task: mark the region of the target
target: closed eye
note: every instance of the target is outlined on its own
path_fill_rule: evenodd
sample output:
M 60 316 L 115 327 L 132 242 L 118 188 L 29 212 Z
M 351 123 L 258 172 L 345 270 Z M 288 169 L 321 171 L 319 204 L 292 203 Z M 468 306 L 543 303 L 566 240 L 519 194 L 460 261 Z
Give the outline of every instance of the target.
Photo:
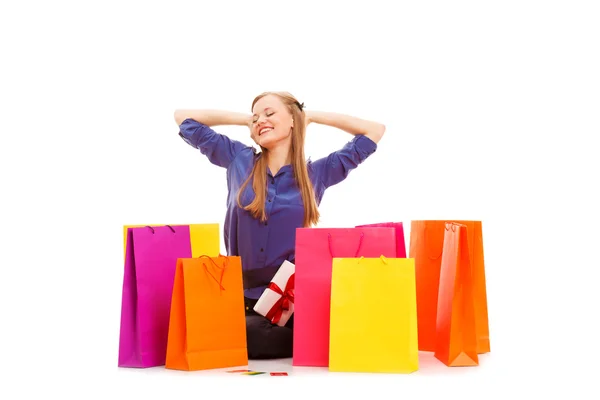
M 267 112 L 265 115 L 268 117 L 270 117 L 276 113 L 274 112 Z M 258 116 L 254 116 L 253 121 L 253 122 L 255 125 L 258 121 Z

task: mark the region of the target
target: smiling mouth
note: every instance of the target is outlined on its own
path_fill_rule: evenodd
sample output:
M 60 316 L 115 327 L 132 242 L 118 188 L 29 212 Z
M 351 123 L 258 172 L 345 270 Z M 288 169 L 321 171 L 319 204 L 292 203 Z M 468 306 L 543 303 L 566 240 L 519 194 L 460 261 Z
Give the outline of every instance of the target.
M 259 132 L 259 136 L 263 136 L 262 135 L 269 132 L 273 130 L 273 128 L 269 127 L 264 127 L 266 128 L 262 128 Z

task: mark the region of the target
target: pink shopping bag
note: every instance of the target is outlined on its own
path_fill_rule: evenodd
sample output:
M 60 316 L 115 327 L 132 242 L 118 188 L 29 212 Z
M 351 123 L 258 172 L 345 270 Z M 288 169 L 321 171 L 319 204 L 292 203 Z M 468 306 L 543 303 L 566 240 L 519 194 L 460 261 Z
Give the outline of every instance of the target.
M 406 258 L 406 247 L 404 231 L 403 224 L 402 222 L 383 222 L 381 223 L 375 223 L 362 225 L 358 225 L 357 228 L 364 227 L 388 227 L 395 228 L 396 232 L 396 258 Z
M 165 365 L 171 301 L 174 278 L 178 258 L 188 258 L 192 257 L 189 225 L 179 225 L 177 226 L 163 226 L 128 228 L 123 285 L 119 352 L 118 363 L 119 367 L 135 367 L 144 368 Z
M 386 227 L 384 228 L 298 228 L 296 234 L 296 260 L 294 320 L 293 365 L 327 367 L 329 363 L 330 300 L 331 292 L 332 264 L 333 258 L 370 257 L 378 257 L 382 255 L 391 258 L 396 257 L 396 229 Z

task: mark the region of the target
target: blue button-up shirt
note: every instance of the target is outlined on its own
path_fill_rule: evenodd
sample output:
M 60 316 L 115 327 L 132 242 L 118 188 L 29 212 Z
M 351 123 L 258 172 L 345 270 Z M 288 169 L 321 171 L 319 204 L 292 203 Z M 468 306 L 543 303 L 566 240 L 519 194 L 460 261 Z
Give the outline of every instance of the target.
M 267 222 L 253 218 L 249 212 L 237 206 L 237 193 L 251 172 L 254 164 L 261 155 L 254 148 L 216 132 L 211 128 L 192 119 L 186 119 L 180 126 L 180 136 L 190 145 L 199 150 L 212 164 L 226 168 L 228 196 L 227 201 L 227 209 L 224 224 L 224 240 L 228 256 L 241 256 L 244 279 L 244 288 L 245 296 L 252 299 L 258 299 L 281 264 L 286 260 L 295 263 L 295 245 L 296 229 L 303 226 L 304 209 L 301 194 L 296 184 L 291 165 L 283 166 L 274 176 L 269 169 L 267 173 L 268 190 L 266 201 Z M 315 192 L 317 205 L 320 203 L 326 189 L 344 180 L 350 172 L 376 151 L 377 144 L 365 135 L 357 135 L 342 148 L 316 161 L 307 161 L 307 169 Z M 240 199 L 243 205 L 248 204 L 255 197 L 251 181 Z

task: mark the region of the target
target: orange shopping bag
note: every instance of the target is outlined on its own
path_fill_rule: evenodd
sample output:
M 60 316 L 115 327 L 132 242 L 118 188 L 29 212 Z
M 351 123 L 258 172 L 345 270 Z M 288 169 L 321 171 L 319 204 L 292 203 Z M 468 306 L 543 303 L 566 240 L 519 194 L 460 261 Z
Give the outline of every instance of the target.
M 248 366 L 248 358 L 246 340 L 246 327 L 244 305 L 241 260 L 238 256 L 224 256 L 212 257 L 204 255 L 198 258 L 179 258 L 177 263 L 172 298 L 165 368 L 190 371 L 241 366 Z
M 488 315 L 483 244 L 482 225 L 481 221 L 441 220 L 416 220 L 411 222 L 409 256 L 415 259 L 415 269 L 417 293 L 418 342 L 420 351 L 435 351 L 436 339 L 436 320 L 440 274 L 446 222 L 455 222 L 466 226 L 473 285 L 473 297 L 475 309 L 475 313 L 477 344 L 477 353 L 482 354 L 490 351 Z
M 466 225 L 453 223 L 446 223 L 445 228 L 443 249 L 440 276 L 436 324 L 436 332 L 435 357 L 448 366 L 475 366 L 479 364 L 477 350 L 475 314 L 471 265 Z

